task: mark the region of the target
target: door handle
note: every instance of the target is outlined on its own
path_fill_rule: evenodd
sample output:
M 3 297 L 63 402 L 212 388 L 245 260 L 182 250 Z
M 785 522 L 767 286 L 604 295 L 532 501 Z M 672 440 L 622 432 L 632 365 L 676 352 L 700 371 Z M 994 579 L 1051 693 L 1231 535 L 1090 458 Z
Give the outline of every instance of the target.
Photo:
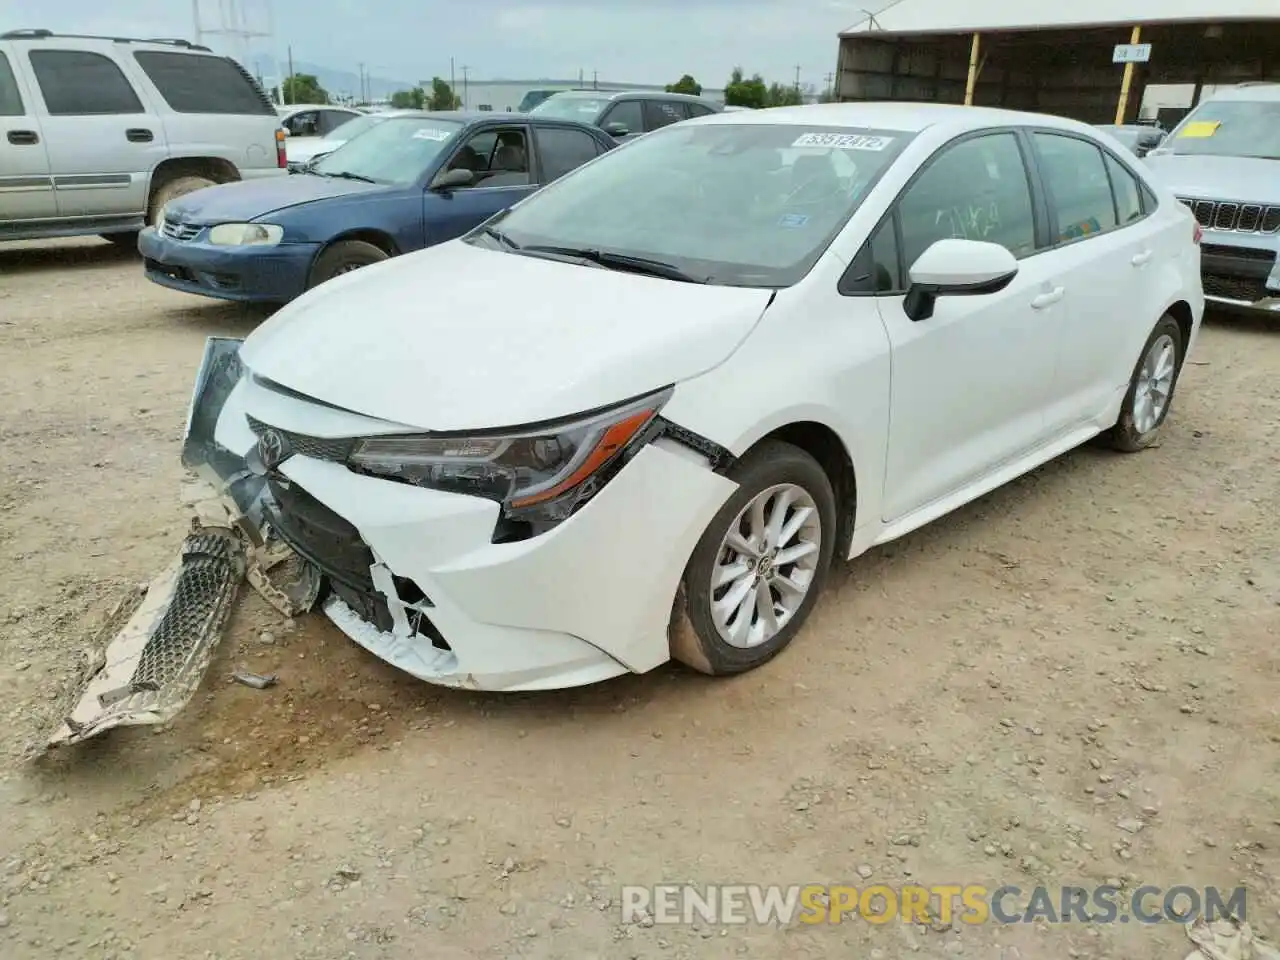
M 1141 267 L 1146 265 L 1152 258 L 1152 251 L 1147 250 L 1135 255 L 1131 259 L 1131 264 L 1136 267 Z
M 140 143 L 151 142 L 154 138 L 152 131 L 144 128 L 131 128 L 126 131 L 127 140 Z
M 36 132 L 27 130 L 12 130 L 7 133 L 7 139 L 10 144 L 17 145 L 34 145 L 39 143 L 39 138 Z
M 1065 288 L 1060 286 L 1048 292 L 1042 294 L 1034 298 L 1031 302 L 1032 308 L 1037 310 L 1046 308 L 1062 300 L 1065 294 Z

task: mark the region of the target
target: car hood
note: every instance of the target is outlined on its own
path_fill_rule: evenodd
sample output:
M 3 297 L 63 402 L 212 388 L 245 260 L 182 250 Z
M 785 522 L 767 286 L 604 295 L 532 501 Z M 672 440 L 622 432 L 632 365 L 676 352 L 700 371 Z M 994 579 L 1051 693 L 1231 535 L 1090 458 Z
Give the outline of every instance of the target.
M 167 218 L 187 223 L 202 224 L 249 221 L 281 209 L 322 199 L 385 190 L 386 186 L 299 173 L 223 184 L 203 189 L 168 202 Z
M 692 284 L 507 253 L 454 241 L 338 277 L 312 290 L 279 311 L 247 338 L 240 355 L 250 370 L 293 391 L 351 411 L 424 430 L 464 430 L 520 425 L 563 417 L 622 401 L 700 374 L 724 361 L 750 332 L 771 300 L 772 290 Z
M 1144 159 L 1152 177 L 1180 197 L 1214 200 L 1228 200 L 1247 203 L 1280 205 L 1280 161 L 1256 158 L 1194 155 L 1150 154 Z

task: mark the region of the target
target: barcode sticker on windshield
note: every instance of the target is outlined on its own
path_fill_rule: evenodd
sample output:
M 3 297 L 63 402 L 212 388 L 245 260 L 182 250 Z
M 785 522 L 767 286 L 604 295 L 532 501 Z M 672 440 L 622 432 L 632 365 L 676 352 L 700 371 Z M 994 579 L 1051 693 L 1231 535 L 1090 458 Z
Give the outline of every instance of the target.
M 435 128 L 420 128 L 413 133 L 412 138 L 416 139 L 436 141 L 442 141 L 446 140 L 451 136 L 451 132 L 446 130 Z
M 851 150 L 880 152 L 884 150 L 893 143 L 894 137 L 850 134 L 809 133 L 801 136 L 793 143 L 791 147 L 827 147 Z

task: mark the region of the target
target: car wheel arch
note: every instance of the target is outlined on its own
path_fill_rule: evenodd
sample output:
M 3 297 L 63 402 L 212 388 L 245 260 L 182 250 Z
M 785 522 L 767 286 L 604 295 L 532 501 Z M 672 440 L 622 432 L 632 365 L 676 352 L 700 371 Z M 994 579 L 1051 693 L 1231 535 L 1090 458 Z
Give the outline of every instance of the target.
M 380 230 L 369 228 L 356 228 L 334 236 L 325 241 L 316 252 L 312 263 L 328 249 L 339 243 L 346 241 L 359 241 L 367 243 L 379 248 L 390 257 L 397 256 L 402 252 L 390 235 Z
M 176 179 L 186 177 L 201 177 L 220 183 L 239 181 L 241 177 L 240 171 L 234 164 L 224 158 L 212 157 L 185 156 L 183 157 L 168 157 L 157 164 L 151 173 L 148 191 L 149 198 L 153 198 L 158 190 L 162 189 L 164 185 Z
M 1176 321 L 1182 334 L 1182 341 L 1185 349 L 1190 347 L 1193 328 L 1193 313 L 1190 305 L 1185 300 L 1177 300 L 1168 306 L 1164 312 L 1171 316 Z

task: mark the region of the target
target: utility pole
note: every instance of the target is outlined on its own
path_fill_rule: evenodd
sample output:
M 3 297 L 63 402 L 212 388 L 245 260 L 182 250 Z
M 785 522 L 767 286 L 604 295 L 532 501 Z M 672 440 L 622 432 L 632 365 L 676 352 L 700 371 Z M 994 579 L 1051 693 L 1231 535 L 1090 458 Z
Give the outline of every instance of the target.
M 358 73 L 359 93 L 360 101 L 364 103 L 364 92 L 365 88 L 364 73 L 364 63 L 358 63 Z
M 598 71 L 593 69 L 593 82 L 592 89 L 597 91 L 598 87 Z
M 452 94 L 456 89 L 456 88 L 454 57 L 450 57 L 450 90 Z M 455 92 L 453 96 L 457 96 Z
M 794 87 L 797 93 L 799 93 L 800 87 L 800 80 L 801 66 L 796 64 L 795 69 L 795 82 Z
M 584 87 L 584 81 L 583 79 L 584 75 L 583 68 L 579 68 L 578 83 L 579 88 Z
M 462 110 L 466 110 L 468 102 L 468 78 L 470 67 L 464 64 L 461 68 L 463 79 Z
M 284 87 L 284 91 L 282 91 L 282 102 L 292 98 L 294 84 L 293 79 L 294 74 L 291 45 L 287 45 L 288 71 L 288 80 Z
M 192 10 L 194 33 L 194 42 L 198 45 L 202 45 L 203 39 L 203 32 L 201 24 L 200 5 L 199 0 L 192 0 Z

